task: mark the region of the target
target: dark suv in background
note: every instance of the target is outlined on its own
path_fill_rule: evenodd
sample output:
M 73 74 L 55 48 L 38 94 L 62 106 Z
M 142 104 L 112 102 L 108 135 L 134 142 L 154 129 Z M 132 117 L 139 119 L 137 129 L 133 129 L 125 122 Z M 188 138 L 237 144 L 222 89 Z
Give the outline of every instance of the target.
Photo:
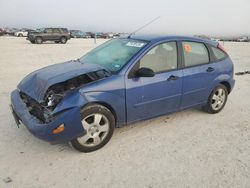
M 5 33 L 4 29 L 0 28 L 0 36 L 4 35 Z
M 39 29 L 34 32 L 29 32 L 27 37 L 27 41 L 28 40 L 32 43 L 40 44 L 46 41 L 53 41 L 56 43 L 61 43 L 65 44 L 70 38 L 70 34 L 68 30 L 69 29 L 63 28 L 45 28 L 43 29 Z

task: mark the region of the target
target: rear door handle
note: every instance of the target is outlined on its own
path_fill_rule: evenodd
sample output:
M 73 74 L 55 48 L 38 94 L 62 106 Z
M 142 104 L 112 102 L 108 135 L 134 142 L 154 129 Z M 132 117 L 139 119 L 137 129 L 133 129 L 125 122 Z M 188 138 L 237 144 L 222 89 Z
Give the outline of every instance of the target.
M 208 67 L 207 70 L 207 72 L 213 72 L 215 69 L 211 67 Z
M 180 77 L 172 75 L 167 79 L 167 81 L 176 80 Z

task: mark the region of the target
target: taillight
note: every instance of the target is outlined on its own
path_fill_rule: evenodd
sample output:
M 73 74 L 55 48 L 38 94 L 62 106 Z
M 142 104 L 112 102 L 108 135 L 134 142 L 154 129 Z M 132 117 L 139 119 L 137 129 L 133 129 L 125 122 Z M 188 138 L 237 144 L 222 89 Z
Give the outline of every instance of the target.
M 217 48 L 218 48 L 227 54 L 227 53 L 223 45 L 219 44 L 218 44 Z

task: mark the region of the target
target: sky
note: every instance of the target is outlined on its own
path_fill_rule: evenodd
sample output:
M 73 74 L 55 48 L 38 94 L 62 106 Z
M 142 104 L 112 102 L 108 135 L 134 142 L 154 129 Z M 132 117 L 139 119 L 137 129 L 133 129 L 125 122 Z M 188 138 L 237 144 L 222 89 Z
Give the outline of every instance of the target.
M 161 16 L 158 20 L 137 33 L 150 34 L 164 34 L 187 35 L 231 36 L 237 36 L 250 35 L 250 0 L 69 0 L 0 0 L 0 27 L 16 27 L 20 28 L 25 27 L 30 28 L 53 27 L 66 27 L 70 29 L 80 29 L 85 31 L 114 32 L 132 32 L 156 17 Z

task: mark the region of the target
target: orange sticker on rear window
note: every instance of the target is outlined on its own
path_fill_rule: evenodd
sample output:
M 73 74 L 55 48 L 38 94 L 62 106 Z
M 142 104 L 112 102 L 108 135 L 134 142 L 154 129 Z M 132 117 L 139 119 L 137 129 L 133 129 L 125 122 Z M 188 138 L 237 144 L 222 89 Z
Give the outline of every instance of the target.
M 192 49 L 191 48 L 190 44 L 185 44 L 184 46 L 185 52 L 191 52 Z

